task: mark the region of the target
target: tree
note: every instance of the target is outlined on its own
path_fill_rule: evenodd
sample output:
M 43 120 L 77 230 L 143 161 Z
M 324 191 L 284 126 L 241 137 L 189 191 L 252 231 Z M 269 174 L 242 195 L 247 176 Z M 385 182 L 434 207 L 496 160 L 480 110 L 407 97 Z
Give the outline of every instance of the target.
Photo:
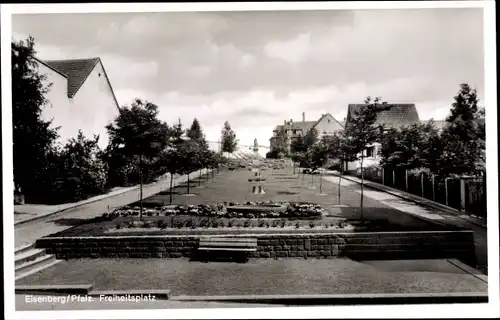
M 187 140 L 177 146 L 177 151 L 176 155 L 177 157 L 178 169 L 177 169 L 180 174 L 186 174 L 188 179 L 187 190 L 187 194 L 190 194 L 190 178 L 189 174 L 197 169 L 199 165 L 201 154 L 200 149 L 200 145 L 196 142 L 191 140 Z
M 322 143 L 315 143 L 310 149 L 308 152 L 310 159 L 310 168 L 314 171 L 318 169 L 323 167 L 326 163 L 328 159 L 328 148 L 326 144 Z M 322 187 L 322 170 L 320 173 L 320 194 L 324 193 L 323 192 Z M 312 173 L 311 176 L 313 177 Z
M 160 156 L 160 160 L 161 164 L 164 168 L 169 174 L 170 178 L 169 195 L 170 204 L 172 204 L 173 198 L 172 200 L 173 190 L 173 179 L 175 174 L 182 174 L 182 162 L 184 159 L 180 155 L 176 147 L 168 147 L 163 150 Z
M 45 121 L 42 117 L 42 111 L 49 101 L 44 97 L 50 90 L 50 84 L 45 84 L 46 76 L 38 72 L 38 64 L 34 56 L 36 55 L 34 39 L 30 37 L 24 41 L 11 42 L 12 92 L 13 149 L 13 165 L 15 189 L 22 192 L 28 200 L 34 197 L 43 190 L 50 190 L 51 185 L 46 183 L 51 177 L 50 169 L 51 165 L 50 159 L 54 154 L 54 144 L 58 137 L 57 128 L 51 128 L 52 121 Z
M 221 133 L 222 152 L 225 152 L 232 153 L 236 150 L 237 146 L 237 144 L 236 135 L 232 129 L 228 121 L 226 121 L 222 130 Z
M 318 134 L 317 130 L 313 127 L 314 128 L 309 129 L 304 137 L 303 142 L 304 146 L 302 147 L 306 150 L 309 150 L 318 140 Z
M 381 98 L 378 97 L 372 100 L 371 96 L 366 98 L 364 106 L 354 112 L 353 116 L 347 122 L 345 130 L 346 143 L 348 152 L 349 152 L 348 157 L 356 158 L 360 160 L 361 174 L 361 187 L 360 210 L 360 216 L 362 220 L 364 219 L 363 208 L 363 193 L 364 175 L 363 160 L 365 156 L 365 151 L 368 146 L 373 144 L 379 139 L 381 127 L 375 125 L 379 113 L 385 110 L 388 110 L 389 106 L 385 102 L 381 104 Z
M 178 121 L 175 125 L 174 124 L 170 130 L 170 140 L 172 144 L 177 145 L 183 142 L 183 137 L 186 132 L 181 121 L 181 119 L 178 119 Z
M 171 131 L 166 123 L 158 119 L 158 106 L 153 103 L 136 98 L 130 106 L 121 106 L 119 114 L 112 123 L 106 126 L 109 136 L 109 146 L 108 151 L 113 152 L 106 157 L 112 161 L 109 165 L 109 173 L 112 177 L 115 171 L 124 172 L 118 169 L 133 164 L 137 166 L 140 188 L 140 220 L 142 220 L 142 190 L 144 181 L 149 182 L 155 178 L 155 173 L 158 174 L 158 168 L 162 167 L 160 160 L 161 153 L 171 142 L 170 136 Z M 134 178 L 133 182 L 138 182 Z
M 195 118 L 189 130 L 187 130 L 187 138 L 188 136 L 191 140 L 200 141 L 204 138 L 203 134 L 199 121 Z
M 298 137 L 294 137 L 291 141 L 290 148 L 290 152 L 293 163 L 293 172 L 295 175 L 295 163 L 300 163 L 304 153 L 307 151 L 307 148 L 305 147 L 304 138 L 303 136 L 296 136 Z
M 332 159 L 336 159 L 339 163 L 339 168 L 338 193 L 338 205 L 341 201 L 341 181 L 344 170 L 344 164 L 355 159 L 352 155 L 353 154 L 350 149 L 349 150 L 350 145 L 346 143 L 346 139 L 345 132 L 343 131 L 338 133 L 330 135 L 326 135 L 321 138 L 321 143 L 325 146 L 328 157 Z
M 448 175 L 452 174 L 459 175 L 475 174 L 484 170 L 485 156 L 485 148 L 484 137 L 485 137 L 483 112 L 478 106 L 479 101 L 477 97 L 476 90 L 471 88 L 468 84 L 462 84 L 458 94 L 454 98 L 455 102 L 452 105 L 450 114 L 446 120 L 447 123 L 441 135 L 444 145 L 443 154 L 441 160 L 441 172 Z
M 289 138 L 285 127 L 280 127 L 278 130 L 275 141 L 275 145 L 274 150 L 277 156 L 277 158 L 282 158 L 288 155 L 289 153 L 289 148 L 288 150 L 289 142 Z
M 202 130 L 199 121 L 195 118 L 190 128 L 187 132 L 187 135 L 191 140 L 199 145 L 199 149 L 200 155 L 198 158 L 198 167 L 200 175 L 198 182 L 201 187 L 201 177 L 202 169 L 208 167 L 211 162 L 210 156 L 211 156 L 208 143 Z
M 52 191 L 59 202 L 70 202 L 79 201 L 94 195 L 102 194 L 105 190 L 107 183 L 107 168 L 106 164 L 100 157 L 101 151 L 98 145 L 99 136 L 94 135 L 93 139 L 86 138 L 80 129 L 76 138 L 70 139 L 63 148 L 58 156 L 58 170 L 54 172 L 55 187 Z
M 109 142 L 107 159 L 109 160 L 110 178 L 115 183 L 123 183 L 124 176 L 117 176 L 117 173 L 124 173 L 122 169 L 132 163 L 137 167 L 136 174 L 132 174 L 126 177 L 129 182 L 136 183 L 143 180 L 147 182 L 152 181 L 155 177 L 155 173 L 159 174 L 157 169 L 160 165 L 158 160 L 161 153 L 171 142 L 172 131 L 166 123 L 158 119 L 158 106 L 150 102 L 136 98 L 130 106 L 124 106 L 120 108 L 120 112 L 113 122 L 106 126 L 109 136 Z

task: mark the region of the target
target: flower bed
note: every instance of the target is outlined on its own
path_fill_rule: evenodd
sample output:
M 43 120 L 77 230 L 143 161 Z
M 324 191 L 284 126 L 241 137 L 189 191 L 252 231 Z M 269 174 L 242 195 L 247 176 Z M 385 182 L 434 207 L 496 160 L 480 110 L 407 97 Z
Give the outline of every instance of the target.
M 183 215 L 228 218 L 245 218 L 249 219 L 258 218 L 317 218 L 323 216 L 324 210 L 319 204 L 303 203 L 273 202 L 247 202 L 243 204 L 231 203 L 222 203 L 211 205 L 175 205 L 159 206 L 155 208 L 147 208 L 143 209 L 143 216 L 160 216 Z M 113 213 L 104 213 L 101 219 L 121 217 L 138 216 L 140 213 L 140 208 L 136 206 L 129 206 L 117 209 Z M 258 209 L 262 206 L 262 210 Z

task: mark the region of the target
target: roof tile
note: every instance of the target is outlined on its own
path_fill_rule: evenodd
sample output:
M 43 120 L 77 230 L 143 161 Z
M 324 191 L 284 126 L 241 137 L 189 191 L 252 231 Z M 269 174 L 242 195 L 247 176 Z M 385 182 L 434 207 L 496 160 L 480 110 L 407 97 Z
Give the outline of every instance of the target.
M 100 61 L 100 58 L 91 58 L 87 59 L 58 60 L 42 61 L 48 65 L 52 68 L 67 76 L 68 80 L 68 97 L 72 98 L 77 92 L 88 76 L 94 68 L 96 64 Z
M 390 108 L 380 113 L 377 118 L 376 124 L 383 124 L 387 126 L 404 126 L 409 125 L 420 122 L 418 113 L 415 104 L 389 104 Z M 354 115 L 354 112 L 367 105 L 368 104 L 348 104 L 348 114 Z

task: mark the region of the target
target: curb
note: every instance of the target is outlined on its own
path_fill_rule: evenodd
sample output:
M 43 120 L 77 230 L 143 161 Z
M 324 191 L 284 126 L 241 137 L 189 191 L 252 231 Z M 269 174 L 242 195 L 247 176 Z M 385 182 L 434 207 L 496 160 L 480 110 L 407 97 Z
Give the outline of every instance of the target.
M 93 285 L 88 284 L 84 285 L 15 285 L 15 294 L 36 294 L 34 293 L 43 294 L 82 294 L 86 295 L 93 289 Z
M 97 199 L 82 203 L 76 204 L 72 206 L 42 215 L 38 215 L 38 216 L 23 220 L 18 221 L 14 223 L 14 227 L 16 227 L 21 226 L 25 224 L 43 219 L 48 217 L 54 215 L 67 211 L 80 207 L 100 201 L 104 200 L 123 194 L 127 192 L 134 191 L 140 189 L 140 186 L 135 186 L 135 187 L 115 193 L 115 194 L 104 197 L 100 199 Z M 158 181 L 154 183 L 157 184 L 161 183 L 161 181 Z M 205 174 L 210 172 L 212 171 L 208 171 L 203 174 Z M 182 177 L 183 176 L 179 176 L 178 178 Z
M 48 214 L 38 215 L 38 216 L 23 220 L 18 221 L 14 223 L 14 227 L 16 227 L 45 218 L 60 213 L 67 211 L 90 204 L 100 201 L 108 199 L 125 193 L 131 191 L 137 190 L 141 187 L 137 186 L 136 187 L 116 193 L 107 197 L 104 197 L 100 199 L 97 199 L 82 203 L 76 204 L 72 206 L 62 209 L 47 213 Z
M 414 203 L 421 205 L 425 207 L 430 208 L 452 214 L 455 216 L 479 227 L 486 229 L 488 227 L 483 225 L 472 220 L 462 218 L 458 215 L 463 212 L 461 212 L 452 208 L 436 203 L 430 203 L 431 200 L 425 199 L 427 201 L 420 201 L 414 198 L 419 196 L 413 195 L 411 197 L 399 193 L 405 191 L 397 190 L 398 192 L 393 191 L 388 188 L 391 188 L 386 186 L 380 187 L 375 185 L 369 184 L 364 183 L 364 186 L 376 190 L 381 191 Z M 361 182 L 352 179 L 348 176 L 342 175 L 342 179 L 345 179 L 360 185 Z M 418 215 L 411 215 L 413 216 L 417 216 L 427 221 L 426 218 L 422 217 Z M 432 220 L 434 223 L 440 223 L 436 221 Z M 332 174 L 338 177 L 338 174 Z
M 176 296 L 171 298 L 170 301 L 195 301 L 228 302 L 292 305 L 364 305 L 385 304 L 389 305 L 400 304 L 432 304 L 455 303 L 483 303 L 488 302 L 488 294 L 481 292 L 460 292 L 458 293 L 427 293 L 385 294 L 329 294 L 307 295 L 253 295 L 231 296 Z
M 488 282 L 488 276 L 482 273 L 478 270 L 464 263 L 457 259 L 447 259 L 448 262 L 453 265 L 480 280 L 487 284 Z

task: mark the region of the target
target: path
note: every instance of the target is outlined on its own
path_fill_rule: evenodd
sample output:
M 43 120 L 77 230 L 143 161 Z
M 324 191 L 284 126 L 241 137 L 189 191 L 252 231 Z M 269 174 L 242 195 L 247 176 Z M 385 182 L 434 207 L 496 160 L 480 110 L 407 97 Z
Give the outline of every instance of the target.
M 317 294 L 422 293 L 487 292 L 487 281 L 478 277 L 454 264 L 455 260 L 440 259 L 420 260 L 356 261 L 342 258 L 330 259 L 251 259 L 248 263 L 208 262 L 196 262 L 180 258 L 178 259 L 89 259 L 67 260 L 40 272 L 17 281 L 15 285 L 60 285 L 93 284 L 93 290 L 171 290 L 171 296 L 250 295 L 296 295 Z
M 61 218 L 68 219 L 86 219 L 98 216 L 107 211 L 109 206 L 112 210 L 115 207 L 123 206 L 140 200 L 140 190 L 134 189 L 129 191 L 91 203 L 59 213 L 50 216 L 21 226 L 15 227 L 14 237 L 15 247 L 17 248 L 23 245 L 32 243 L 42 237 L 61 231 L 70 227 L 69 225 L 56 224 L 54 221 Z M 146 198 L 169 188 L 170 180 L 164 180 L 143 186 L 143 198 Z M 187 181 L 187 176 L 182 176 L 174 179 L 174 186 L 175 186 Z M 199 176 L 199 171 L 190 174 L 190 180 Z
M 486 274 L 488 273 L 487 262 L 487 232 L 486 228 L 480 226 L 456 215 L 449 214 L 438 209 L 427 207 L 388 193 L 370 188 L 365 188 L 364 192 L 364 196 L 377 201 L 387 206 L 412 215 L 421 217 L 428 220 L 432 220 L 439 223 L 445 223 L 472 230 L 474 231 L 475 244 L 476 248 L 476 254 L 478 261 L 477 269 Z M 341 179 L 341 186 L 347 189 L 353 190 L 360 195 L 360 184 L 350 177 L 345 177 Z M 325 176 L 323 179 L 336 185 L 340 178 L 331 176 Z

